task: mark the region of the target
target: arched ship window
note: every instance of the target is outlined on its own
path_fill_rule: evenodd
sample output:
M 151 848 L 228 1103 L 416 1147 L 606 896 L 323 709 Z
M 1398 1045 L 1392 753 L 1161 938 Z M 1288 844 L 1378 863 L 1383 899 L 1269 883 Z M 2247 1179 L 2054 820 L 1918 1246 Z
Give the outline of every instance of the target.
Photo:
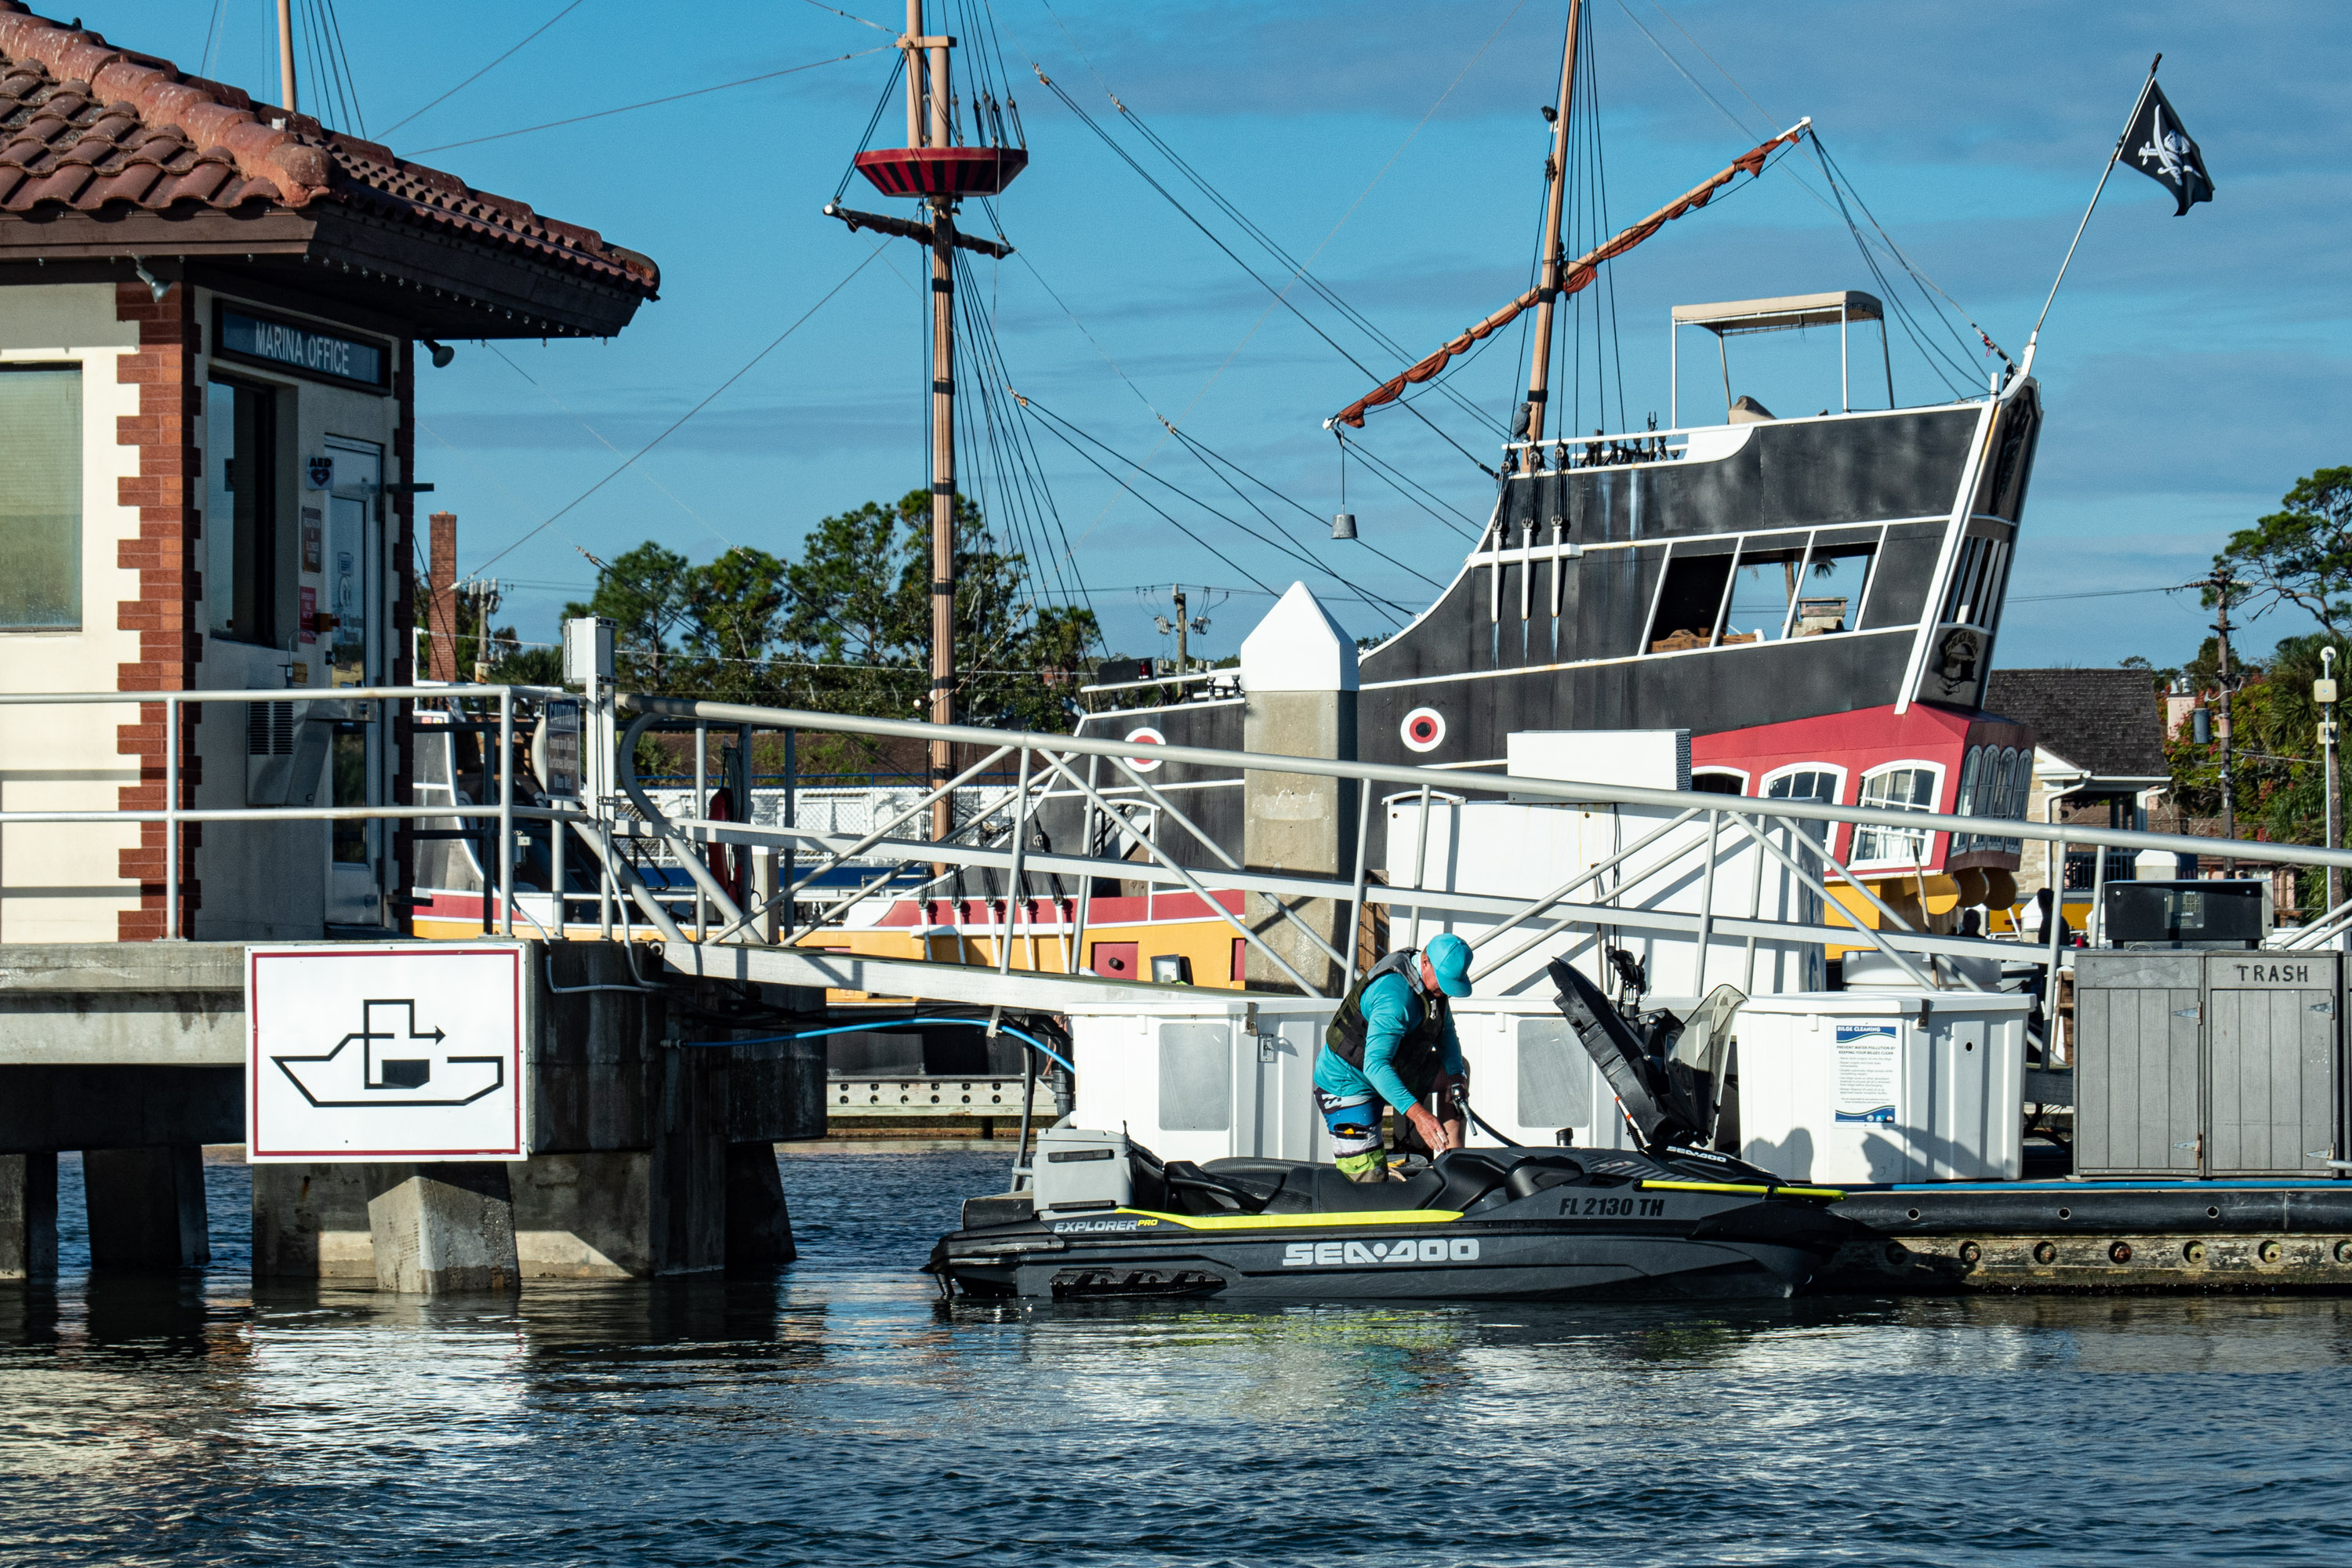
M 1857 805 L 1882 810 L 1933 812 L 1940 788 L 1942 767 L 1937 763 L 1905 762 L 1882 768 L 1864 776 Z M 1861 825 L 1855 831 L 1853 862 L 1924 866 L 1933 834 Z
M 1843 785 L 1844 770 L 1830 764 L 1814 763 L 1795 765 L 1768 775 L 1761 792 L 1766 798 L 1804 800 L 1836 805 Z M 1816 845 L 1826 847 L 1836 826 L 1832 823 L 1806 821 L 1799 826 Z
M 1769 777 L 1764 793 L 1768 798 L 1809 800 L 1835 805 L 1843 784 L 1843 770 L 1823 763 L 1807 763 L 1776 773 Z
M 1748 774 L 1735 770 L 1715 769 L 1693 773 L 1691 788 L 1696 793 L 1710 793 L 1729 795 L 1745 795 Z

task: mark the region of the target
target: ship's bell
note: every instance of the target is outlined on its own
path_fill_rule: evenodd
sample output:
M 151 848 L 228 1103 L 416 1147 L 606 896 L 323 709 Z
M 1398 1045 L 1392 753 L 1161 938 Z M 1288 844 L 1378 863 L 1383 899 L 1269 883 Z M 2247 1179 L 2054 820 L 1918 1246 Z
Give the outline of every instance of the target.
M 1334 515 L 1330 537 L 1334 541 L 1352 541 L 1359 538 L 1355 514 L 1344 511 Z

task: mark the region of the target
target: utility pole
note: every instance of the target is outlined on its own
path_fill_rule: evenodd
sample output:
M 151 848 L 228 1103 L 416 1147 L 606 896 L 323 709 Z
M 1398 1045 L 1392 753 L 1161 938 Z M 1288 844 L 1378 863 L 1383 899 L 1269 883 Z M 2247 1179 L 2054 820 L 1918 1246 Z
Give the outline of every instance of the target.
M 292 30 L 291 0 L 278 0 L 277 10 L 279 65 L 281 82 L 282 107 L 290 114 L 298 111 L 296 70 Z
M 2325 847 L 2338 848 L 2342 835 L 2341 780 L 2337 762 L 2337 727 L 2334 710 L 2339 695 L 2333 668 L 2337 653 L 2333 647 L 2322 648 L 2323 674 L 2314 686 L 2314 698 L 2320 710 L 2318 734 L 2325 773 Z M 2334 910 L 2343 900 L 2343 875 L 2341 868 L 2331 864 L 2326 870 L 2326 912 Z
M 1545 432 L 1549 372 L 1552 348 L 1554 307 L 1561 283 L 1563 208 L 1570 127 L 1580 30 L 1581 0 L 1570 0 L 1551 150 L 1547 166 L 1548 192 L 1541 243 L 1539 293 L 1532 337 L 1533 342 L 1527 401 L 1527 441 L 1541 441 Z
M 1175 630 L 1177 651 L 1177 673 L 1180 679 L 1179 695 L 1181 691 L 1181 679 L 1189 673 L 1187 598 L 1181 586 L 1177 585 L 1171 592 L 1175 613 Z

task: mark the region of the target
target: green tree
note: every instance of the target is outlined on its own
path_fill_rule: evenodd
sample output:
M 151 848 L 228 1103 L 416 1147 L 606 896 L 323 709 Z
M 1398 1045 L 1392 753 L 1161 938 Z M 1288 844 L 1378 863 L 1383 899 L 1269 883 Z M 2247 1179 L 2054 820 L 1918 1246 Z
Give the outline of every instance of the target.
M 918 489 L 888 505 L 876 502 L 821 521 L 806 539 L 801 558 L 789 571 L 791 604 L 782 634 L 797 658 L 820 668 L 795 669 L 792 688 L 820 710 L 895 716 L 927 711 L 930 636 L 930 497 Z M 1094 615 L 1082 607 L 1037 605 L 1026 593 L 1027 564 L 1021 555 L 994 549 L 977 507 L 959 495 L 955 606 L 958 713 L 967 722 L 1066 731 L 1070 723 L 1063 700 L 1069 675 L 1100 637 Z
M 784 693 L 772 664 L 790 596 L 786 564 L 767 552 L 739 546 L 688 572 L 685 589 L 689 616 L 683 636 L 690 668 L 681 669 L 680 679 L 713 700 L 746 703 L 775 703 Z
M 2253 527 L 2233 533 L 2214 565 L 2237 567 L 2250 590 L 2243 602 L 2252 616 L 2282 603 L 2294 604 L 2313 616 L 2331 637 L 2352 632 L 2352 466 L 2318 469 L 2298 480 L 2282 500 L 2283 510 L 2260 519 Z
M 793 563 L 750 547 L 734 547 L 701 566 L 650 540 L 603 566 L 593 599 L 566 606 L 566 616 L 599 616 L 615 622 L 616 658 L 623 683 L 645 690 L 897 718 L 928 710 L 931 592 L 929 495 L 915 489 L 890 505 L 875 501 L 818 521 Z M 1070 725 L 1068 695 L 1101 635 L 1093 613 L 1076 606 L 1039 605 L 1027 590 L 1028 564 L 1020 554 L 997 550 L 976 506 L 959 496 L 956 616 L 959 718 L 979 724 L 1062 731 Z

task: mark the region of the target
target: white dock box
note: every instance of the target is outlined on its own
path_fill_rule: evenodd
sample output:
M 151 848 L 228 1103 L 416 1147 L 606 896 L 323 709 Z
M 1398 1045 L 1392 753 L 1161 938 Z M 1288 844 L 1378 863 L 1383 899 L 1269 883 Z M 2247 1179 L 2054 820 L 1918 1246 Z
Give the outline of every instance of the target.
M 1741 1158 L 1790 1179 L 1834 1184 L 2018 1179 L 2021 1173 L 2024 1020 L 2031 1001 L 2015 994 L 1875 990 L 1761 995 L 1743 1004 L 1736 1021 Z

